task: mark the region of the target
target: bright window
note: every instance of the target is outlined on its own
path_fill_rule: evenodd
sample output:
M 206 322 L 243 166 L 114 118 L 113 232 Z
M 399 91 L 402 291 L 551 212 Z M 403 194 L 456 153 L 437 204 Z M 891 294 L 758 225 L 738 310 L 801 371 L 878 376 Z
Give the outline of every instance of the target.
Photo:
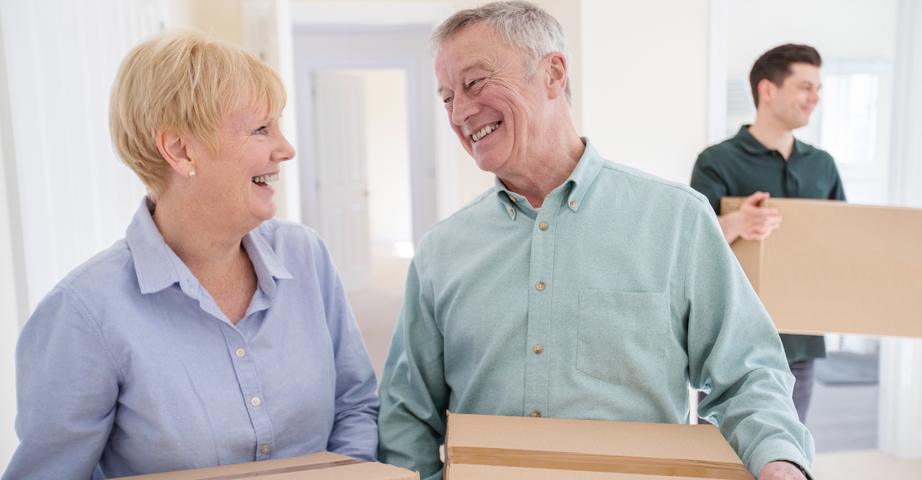
M 854 165 L 874 163 L 877 143 L 879 75 L 875 73 L 851 73 L 847 74 L 824 74 L 821 95 L 822 121 L 820 125 L 820 133 L 822 148 L 830 153 L 838 164 Z

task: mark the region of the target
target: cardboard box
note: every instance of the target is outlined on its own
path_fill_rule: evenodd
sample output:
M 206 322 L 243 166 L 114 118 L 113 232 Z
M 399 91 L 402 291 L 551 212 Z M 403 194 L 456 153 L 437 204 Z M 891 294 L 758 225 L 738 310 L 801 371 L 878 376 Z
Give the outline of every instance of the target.
M 713 425 L 681 425 L 542 418 L 449 414 L 446 441 L 445 480 L 501 479 L 510 480 L 547 480 L 563 478 L 578 480 L 667 480 L 691 479 L 754 480 L 732 449 Z
M 771 198 L 763 205 L 780 210 L 782 225 L 763 241 L 736 240 L 732 245 L 732 249 L 779 331 L 789 333 L 821 334 L 826 333 L 922 337 L 922 209 L 852 205 L 837 201 Z M 739 210 L 744 198 L 726 197 L 721 200 L 721 214 Z
M 325 452 L 303 456 L 191 470 L 127 477 L 122 479 L 145 480 L 233 480 L 257 477 L 261 480 L 330 480 L 339 479 L 362 480 L 419 480 L 418 473 L 389 465 L 372 462 L 364 462 L 333 453 Z

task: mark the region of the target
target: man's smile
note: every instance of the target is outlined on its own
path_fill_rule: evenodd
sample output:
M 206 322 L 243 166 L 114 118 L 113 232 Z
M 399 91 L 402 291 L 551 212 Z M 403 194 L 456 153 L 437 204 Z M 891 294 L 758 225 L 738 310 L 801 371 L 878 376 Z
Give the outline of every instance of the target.
M 476 143 L 477 142 L 497 129 L 501 125 L 502 121 L 500 121 L 493 124 L 485 126 L 480 130 L 472 135 L 471 136 L 472 141 Z

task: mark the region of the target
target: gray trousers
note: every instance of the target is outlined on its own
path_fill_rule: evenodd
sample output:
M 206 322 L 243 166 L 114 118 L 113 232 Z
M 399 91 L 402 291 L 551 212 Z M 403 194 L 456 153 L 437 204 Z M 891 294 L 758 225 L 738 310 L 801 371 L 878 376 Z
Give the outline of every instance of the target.
M 795 382 L 792 395 L 794 405 L 801 423 L 805 423 L 807 412 L 811 401 L 814 383 L 814 359 L 809 359 L 805 360 L 797 360 L 788 362 L 789 367 L 795 378 Z M 699 391 L 698 396 L 699 403 L 706 397 L 705 393 Z M 709 422 L 699 417 L 698 424 L 709 424 Z

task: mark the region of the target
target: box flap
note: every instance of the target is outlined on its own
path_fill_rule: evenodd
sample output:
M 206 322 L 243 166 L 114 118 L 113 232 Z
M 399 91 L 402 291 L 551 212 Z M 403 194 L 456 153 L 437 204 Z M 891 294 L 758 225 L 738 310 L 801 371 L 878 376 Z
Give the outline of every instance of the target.
M 563 478 L 570 480 L 702 480 L 701 477 L 669 476 L 623 473 L 611 473 L 576 471 L 571 470 L 562 475 L 561 471 L 537 468 L 513 467 L 504 467 L 461 464 L 452 467 L 450 480 L 559 480 Z
M 713 425 L 682 425 L 518 417 L 449 414 L 446 456 L 446 469 L 451 472 L 454 465 L 467 464 L 534 467 L 553 470 L 568 469 L 586 471 L 632 473 L 651 475 L 681 474 L 686 469 L 721 473 L 708 478 L 751 479 L 738 457 Z
M 121 479 L 144 480 L 235 480 L 257 477 L 268 480 L 330 480 L 344 478 L 359 480 L 419 480 L 418 473 L 389 465 L 373 462 L 364 462 L 345 456 L 327 452 L 323 452 L 304 456 L 198 469 L 128 477 Z

